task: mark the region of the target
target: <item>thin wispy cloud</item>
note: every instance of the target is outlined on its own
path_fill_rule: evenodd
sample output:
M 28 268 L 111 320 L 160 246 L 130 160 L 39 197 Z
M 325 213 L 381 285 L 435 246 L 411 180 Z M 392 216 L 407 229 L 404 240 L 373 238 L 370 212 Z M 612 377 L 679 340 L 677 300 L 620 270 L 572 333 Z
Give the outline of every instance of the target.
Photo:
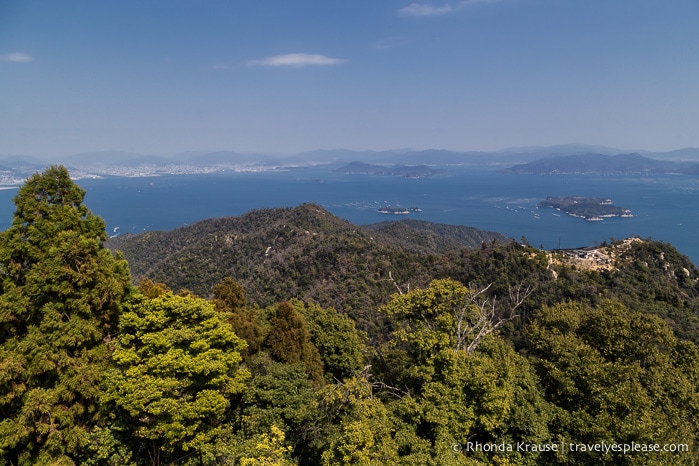
M 399 10 L 400 13 L 405 16 L 438 16 L 450 13 L 453 11 L 453 7 L 449 3 L 441 6 L 413 3 Z
M 462 0 L 462 1 L 443 4 L 441 5 L 435 5 L 424 3 L 413 3 L 400 9 L 399 13 L 404 16 L 424 17 L 435 16 L 439 16 L 452 13 L 468 6 L 469 5 L 479 3 L 493 3 L 501 0 Z
M 269 57 L 261 59 L 248 60 L 247 64 L 251 66 L 284 67 L 324 66 L 335 65 L 348 61 L 344 59 L 334 58 L 319 54 L 304 54 L 294 53 Z
M 0 60 L 3 61 L 18 63 L 25 63 L 34 61 L 34 58 L 30 55 L 25 53 L 17 52 L 9 53 L 4 55 L 0 55 Z

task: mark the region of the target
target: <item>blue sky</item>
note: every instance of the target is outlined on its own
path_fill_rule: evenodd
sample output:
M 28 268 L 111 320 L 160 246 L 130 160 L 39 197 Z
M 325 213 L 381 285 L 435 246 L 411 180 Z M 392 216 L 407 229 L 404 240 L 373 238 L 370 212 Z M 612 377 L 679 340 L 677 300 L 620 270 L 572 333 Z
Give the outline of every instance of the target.
M 130 0 L 3 0 L 0 4 L 0 153 L 52 157 L 90 151 L 119 150 L 151 154 L 223 150 L 258 153 L 292 153 L 323 148 L 497 150 L 509 147 L 571 143 L 599 144 L 626 149 L 666 150 L 699 145 L 699 1 L 693 0 L 442 0 L 433 2 L 386 0 L 178 0 L 156 1 Z

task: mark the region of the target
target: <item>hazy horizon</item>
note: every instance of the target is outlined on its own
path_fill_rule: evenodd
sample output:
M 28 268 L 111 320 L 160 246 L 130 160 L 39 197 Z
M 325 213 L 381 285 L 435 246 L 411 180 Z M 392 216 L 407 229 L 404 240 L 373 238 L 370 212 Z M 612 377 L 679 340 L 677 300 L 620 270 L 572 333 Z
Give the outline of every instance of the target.
M 225 148 L 214 150 L 182 150 L 166 153 L 148 153 L 110 149 L 104 149 L 50 156 L 39 154 L 7 153 L 0 153 L 0 159 L 17 158 L 29 158 L 48 163 L 61 163 L 72 158 L 91 156 L 98 157 L 121 156 L 148 157 L 177 160 L 184 160 L 190 157 L 215 154 L 233 154 L 245 157 L 269 157 L 281 159 L 302 156 L 306 156 L 317 153 L 328 154 L 371 154 L 415 154 L 434 151 L 447 152 L 458 154 L 474 154 L 479 153 L 497 155 L 524 153 L 540 153 L 542 157 L 552 155 L 579 155 L 596 152 L 609 155 L 636 153 L 650 156 L 685 151 L 693 153 L 699 158 L 699 147 L 680 147 L 659 151 L 654 151 L 641 148 L 629 149 L 587 144 L 570 143 L 547 146 L 540 145 L 509 147 L 486 151 L 473 149 L 457 150 L 441 147 L 433 147 L 416 149 L 403 147 L 380 150 L 373 149 L 325 148 L 318 148 L 306 151 L 294 152 L 248 152 Z

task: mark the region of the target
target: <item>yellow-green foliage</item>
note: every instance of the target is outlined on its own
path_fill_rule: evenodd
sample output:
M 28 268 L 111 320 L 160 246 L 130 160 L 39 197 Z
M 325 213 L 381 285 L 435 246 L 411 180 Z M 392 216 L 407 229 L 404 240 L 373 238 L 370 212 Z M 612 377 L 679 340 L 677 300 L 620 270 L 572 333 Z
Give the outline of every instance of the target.
M 240 466 L 292 466 L 296 463 L 289 458 L 293 447 L 285 444 L 285 434 L 277 425 L 272 425 L 270 429 L 270 433 L 263 433 L 259 435 L 252 440 L 253 445 L 250 452 L 240 459 Z
M 121 317 L 120 331 L 112 357 L 115 366 L 106 379 L 104 401 L 119 413 L 118 420 L 134 437 L 150 441 L 166 452 L 196 450 L 214 441 L 223 431 L 223 422 L 230 405 L 230 397 L 243 391 L 248 372 L 239 366 L 241 359 L 240 352 L 245 345 L 211 303 L 199 298 L 168 294 L 151 299 L 140 297 L 131 302 Z
M 351 378 L 342 383 L 326 386 L 321 393 L 321 405 L 326 416 L 331 416 L 335 419 L 333 431 L 328 435 L 328 448 L 322 453 L 322 465 L 329 466 L 337 464 L 370 466 L 374 465 L 389 466 L 398 464 L 398 448 L 394 438 L 394 429 L 385 406 L 378 398 L 374 397 L 370 383 L 365 378 Z

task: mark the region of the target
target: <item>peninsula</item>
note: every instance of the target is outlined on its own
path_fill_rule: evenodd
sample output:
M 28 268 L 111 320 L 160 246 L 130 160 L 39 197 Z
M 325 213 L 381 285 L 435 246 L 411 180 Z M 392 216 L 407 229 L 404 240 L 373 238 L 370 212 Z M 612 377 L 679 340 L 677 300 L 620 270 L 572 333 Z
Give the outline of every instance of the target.
M 600 221 L 605 218 L 614 217 L 633 217 L 632 212 L 628 209 L 613 205 L 611 199 L 605 198 L 574 196 L 568 196 L 558 197 L 548 196 L 546 200 L 539 202 L 538 207 L 550 207 L 563 212 L 571 216 L 582 218 L 589 221 Z

